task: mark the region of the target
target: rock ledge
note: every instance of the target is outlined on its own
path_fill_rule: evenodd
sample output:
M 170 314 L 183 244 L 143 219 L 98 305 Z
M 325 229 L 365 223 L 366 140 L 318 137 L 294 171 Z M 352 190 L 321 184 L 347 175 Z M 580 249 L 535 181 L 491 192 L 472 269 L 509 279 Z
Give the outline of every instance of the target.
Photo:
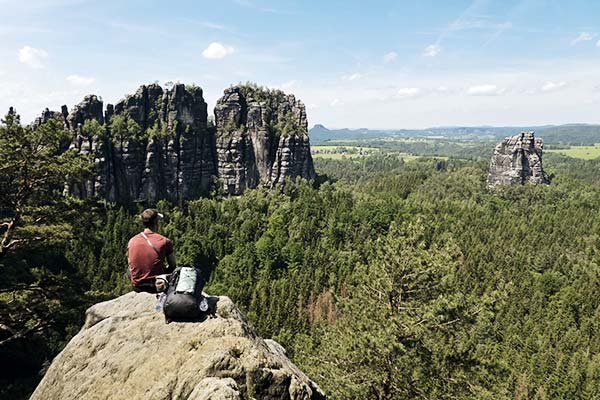
M 215 315 L 201 322 L 165 324 L 163 314 L 154 311 L 155 295 L 131 292 L 113 300 L 97 304 L 88 309 L 84 327 L 55 359 L 30 399 L 38 399 L 228 399 L 325 399 L 323 392 L 285 356 L 283 348 L 274 341 L 261 339 L 243 315 L 228 297 L 211 297 L 209 303 Z

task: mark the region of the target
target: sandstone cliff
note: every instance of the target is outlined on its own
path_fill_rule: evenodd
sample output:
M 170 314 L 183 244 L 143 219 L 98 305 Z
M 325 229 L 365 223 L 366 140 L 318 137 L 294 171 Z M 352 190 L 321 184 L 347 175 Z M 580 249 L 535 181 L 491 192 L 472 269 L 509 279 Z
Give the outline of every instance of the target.
M 543 144 L 541 138 L 535 138 L 534 132 L 522 132 L 522 133 L 505 139 L 496 146 L 490 163 L 490 167 L 487 182 L 490 189 L 499 185 L 507 185 L 531 183 L 532 184 L 548 184 L 548 179 L 542 167 L 542 154 Z
M 305 106 L 292 95 L 287 95 L 277 90 L 271 91 L 247 85 L 228 88 L 224 93 L 223 97 L 219 99 L 215 108 L 215 119 L 217 134 L 218 173 L 224 191 L 231 194 L 241 194 L 245 189 L 260 186 L 271 187 L 283 183 L 286 177 L 292 178 L 301 177 L 314 180 L 315 174 L 310 148 Z
M 202 322 L 165 324 L 162 313 L 154 312 L 155 295 L 131 292 L 116 299 L 93 306 L 88 311 L 85 325 L 54 360 L 32 396 L 31 400 L 106 399 L 210 399 L 214 400 L 225 399 L 325 399 L 322 391 L 285 356 L 283 348 L 274 341 L 261 339 L 228 297 L 211 297 L 209 303 L 216 315 Z
M 83 186 L 69 188 L 72 193 L 79 196 L 103 198 L 110 201 L 137 200 L 156 200 L 162 198 L 173 200 L 193 197 L 209 190 L 216 171 L 216 162 L 214 148 L 214 132 L 207 128 L 207 108 L 201 89 L 195 86 L 187 87 L 181 84 L 176 85 L 170 90 L 164 90 L 157 84 L 140 87 L 135 94 L 128 96 L 113 107 L 109 103 L 104 114 L 102 101 L 96 96 L 88 96 L 66 116 L 66 125 L 74 134 L 72 148 L 93 158 L 95 167 L 94 174 Z
M 94 161 L 94 173 L 83 185 L 67 185 L 67 191 L 74 195 L 85 198 L 98 198 L 110 201 L 146 200 L 153 201 L 160 199 L 178 200 L 193 198 L 212 189 L 216 180 L 227 194 L 240 194 L 246 189 L 261 186 L 272 187 L 283 183 L 286 177 L 313 179 L 315 175 L 309 144 L 305 106 L 291 95 L 278 91 L 261 90 L 250 86 L 240 86 L 227 89 L 215 108 L 216 128 L 208 126 L 207 104 L 199 87 L 178 84 L 168 91 L 156 84 L 141 86 L 134 95 L 127 96 L 115 106 L 108 104 L 105 111 L 102 99 L 94 95 L 87 96 L 68 113 L 65 105 L 60 112 L 45 110 L 34 123 L 34 127 L 52 118 L 58 119 L 74 134 L 70 147 Z

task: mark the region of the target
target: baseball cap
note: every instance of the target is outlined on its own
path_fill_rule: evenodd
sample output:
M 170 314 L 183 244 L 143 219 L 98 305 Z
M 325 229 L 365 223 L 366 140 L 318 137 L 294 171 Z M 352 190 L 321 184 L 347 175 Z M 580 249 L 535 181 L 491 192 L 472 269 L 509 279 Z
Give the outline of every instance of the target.
M 146 209 L 139 216 L 142 223 L 152 223 L 164 218 L 164 214 L 160 213 L 155 209 Z

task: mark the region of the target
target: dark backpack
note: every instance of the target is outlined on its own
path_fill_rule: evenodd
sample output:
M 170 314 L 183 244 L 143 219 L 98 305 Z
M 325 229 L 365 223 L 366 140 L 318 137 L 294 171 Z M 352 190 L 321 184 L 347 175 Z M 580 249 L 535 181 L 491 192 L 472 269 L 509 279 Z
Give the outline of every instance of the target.
M 177 321 L 192 321 L 200 319 L 204 313 L 198 308 L 202 299 L 202 291 L 205 283 L 200 269 L 193 267 L 185 267 L 178 268 L 171 274 L 165 300 L 163 306 L 163 310 L 166 322 Z

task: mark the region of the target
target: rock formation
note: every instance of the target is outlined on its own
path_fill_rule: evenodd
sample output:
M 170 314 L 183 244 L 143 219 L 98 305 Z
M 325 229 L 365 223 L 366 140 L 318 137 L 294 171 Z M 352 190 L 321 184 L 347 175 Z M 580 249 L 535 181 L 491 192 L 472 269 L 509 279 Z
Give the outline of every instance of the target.
M 490 167 L 487 182 L 489 187 L 493 188 L 499 185 L 509 185 L 530 183 L 533 184 L 545 184 L 549 183 L 546 175 L 542 167 L 542 154 L 543 144 L 541 138 L 535 138 L 534 131 L 522 133 L 505 139 L 496 146 L 490 163 Z
M 246 85 L 229 88 L 224 92 L 224 96 L 218 100 L 215 110 L 215 122 L 217 129 L 218 174 L 224 191 L 231 194 L 241 194 L 245 189 L 260 186 L 271 187 L 283 183 L 286 177 L 292 178 L 299 177 L 314 179 L 315 173 L 309 143 L 306 112 L 303 104 L 292 95 L 286 95 L 279 90 L 270 91 L 252 86 Z
M 66 125 L 66 120 L 68 113 L 67 105 L 62 107 L 60 112 L 56 111 L 51 111 L 47 108 L 43 111 L 40 117 L 36 118 L 32 125 L 34 129 L 42 124 L 47 122 L 51 119 L 55 119 L 61 122 Z
M 109 104 L 104 114 L 102 101 L 95 95 L 88 96 L 70 112 L 66 119 L 66 125 L 74 134 L 72 147 L 82 154 L 94 158 L 94 175 L 83 185 L 69 188 L 73 194 L 83 197 L 95 197 L 113 201 L 136 200 L 156 200 L 162 198 L 173 200 L 193 197 L 209 190 L 216 171 L 216 162 L 214 148 L 214 134 L 207 126 L 207 106 L 203 98 L 202 89 L 178 84 L 166 91 L 156 84 L 140 87 L 135 94 L 128 96 L 113 107 Z
M 187 399 L 191 400 L 210 399 L 289 399 L 293 400 L 326 399 L 322 391 L 285 356 L 283 348 L 274 341 L 261 339 L 228 297 L 211 297 L 209 303 L 216 315 L 201 322 L 165 324 L 162 313 L 154 312 L 155 295 L 131 292 L 116 299 L 98 304 L 88 309 L 84 327 L 54 360 L 32 396 L 31 400 L 62 399 L 129 399 Z
M 160 199 L 178 200 L 193 198 L 210 190 L 217 178 L 225 193 L 238 195 L 246 189 L 260 186 L 271 187 L 282 184 L 286 177 L 314 179 L 315 173 L 310 153 L 305 106 L 292 95 L 286 95 L 280 91 L 269 91 L 250 86 L 240 86 L 227 89 L 215 108 L 216 129 L 207 125 L 207 106 L 199 87 L 177 84 L 170 90 L 164 90 L 157 84 L 143 86 L 114 106 L 108 104 L 104 111 L 102 98 L 90 94 L 69 113 L 64 105 L 61 112 L 45 111 L 34 123 L 34 127 L 52 118 L 60 120 L 73 134 L 73 140 L 70 147 L 94 161 L 94 173 L 84 184 L 68 185 L 67 189 L 71 194 L 85 198 L 98 198 L 110 201 L 146 200 L 153 201 Z

